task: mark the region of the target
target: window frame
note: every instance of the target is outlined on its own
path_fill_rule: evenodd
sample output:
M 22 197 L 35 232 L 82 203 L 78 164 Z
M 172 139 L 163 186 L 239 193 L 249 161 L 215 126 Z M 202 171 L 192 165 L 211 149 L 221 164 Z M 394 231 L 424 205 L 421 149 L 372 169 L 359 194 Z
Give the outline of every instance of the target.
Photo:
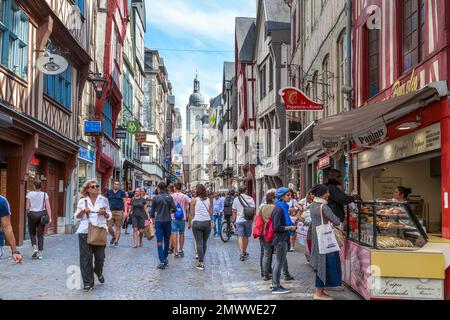
M 72 88 L 72 80 L 73 74 L 72 65 L 69 60 L 69 64 L 67 68 L 63 73 L 56 75 L 44 75 L 43 78 L 44 85 L 43 86 L 43 93 L 63 108 L 69 112 L 71 112 Z
M 400 67 L 401 73 L 407 73 L 413 69 L 425 59 L 425 41 L 426 37 L 424 35 L 426 16 L 426 0 L 403 0 L 399 7 L 401 20 L 399 19 L 401 33 L 400 34 L 400 48 L 399 52 L 401 63 Z M 411 29 L 407 35 L 406 26 L 406 20 L 411 20 L 409 26 Z M 409 3 L 410 9 L 408 17 L 405 14 L 407 3 Z M 417 15 L 416 28 L 417 29 L 413 30 L 414 25 L 413 20 L 414 15 Z M 411 43 L 408 51 L 406 51 L 406 42 L 408 38 Z M 411 55 L 410 65 L 408 67 L 406 61 L 408 55 Z M 418 11 L 413 11 L 411 6 L 415 3 Z M 415 56 L 413 51 L 416 51 L 416 57 L 417 61 L 414 61 Z
M 103 106 L 102 117 L 102 132 L 106 135 L 112 139 L 113 139 L 114 132 L 113 131 L 114 127 L 113 118 L 113 107 L 111 103 L 108 99 L 106 99 Z M 111 127 L 111 131 L 109 133 L 109 127 Z M 105 110 L 111 112 L 105 112 Z M 108 109 L 105 107 L 108 106 Z M 104 125 L 107 124 L 108 126 Z
M 366 28 L 365 38 L 366 50 L 366 57 L 367 61 L 366 68 L 366 82 L 367 84 L 365 89 L 366 91 L 366 100 L 370 99 L 374 97 L 380 93 L 381 89 L 381 82 L 380 67 L 381 59 L 380 61 L 381 51 L 381 35 L 380 30 L 376 29 L 370 29 Z M 376 74 L 376 81 L 377 87 L 375 91 L 372 91 L 372 86 L 375 82 L 371 82 L 371 76 Z M 371 51 L 371 43 L 376 43 L 376 52 Z M 377 64 L 374 66 L 371 65 L 372 57 L 376 57 Z M 371 34 L 376 34 L 376 40 L 371 39 Z

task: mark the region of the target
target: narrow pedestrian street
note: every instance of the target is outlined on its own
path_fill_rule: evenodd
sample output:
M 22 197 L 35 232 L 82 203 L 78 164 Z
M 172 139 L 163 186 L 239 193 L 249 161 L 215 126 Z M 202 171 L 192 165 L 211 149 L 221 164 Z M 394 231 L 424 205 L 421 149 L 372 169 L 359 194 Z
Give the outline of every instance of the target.
M 134 249 L 130 247 L 131 235 L 124 236 L 117 248 L 107 247 L 104 275 L 106 280 L 105 284 L 96 286 L 92 292 L 87 294 L 80 290 L 70 290 L 67 285 L 70 281 L 70 272 L 79 266 L 78 243 L 76 235 L 57 235 L 47 237 L 45 256 L 43 260 L 31 260 L 31 249 L 28 241 L 19 250 L 25 255 L 22 265 L 14 265 L 9 256 L 9 249 L 5 250 L 4 255 L 0 260 L 0 284 L 1 292 L 0 299 L 13 299 L 102 300 L 108 299 L 117 300 L 148 300 L 161 299 L 166 300 L 249 299 L 271 300 L 275 299 L 292 300 L 311 300 L 314 287 L 313 271 L 300 251 L 288 253 L 290 273 L 295 277 L 295 281 L 281 283 L 292 290 L 291 294 L 274 296 L 269 289 L 270 282 L 265 282 L 260 278 L 259 263 L 259 243 L 251 238 L 249 247 L 250 259 L 244 262 L 240 261 L 235 237 L 228 243 L 224 243 L 219 239 L 210 238 L 206 260 L 206 271 L 200 271 L 195 268 L 194 249 L 192 232 L 188 231 L 184 258 L 169 258 L 169 267 L 165 270 L 157 270 L 157 250 L 155 240 L 149 241 L 145 240 L 143 248 Z M 334 298 L 344 300 L 359 300 L 358 296 L 345 287 L 344 291 L 330 293 Z

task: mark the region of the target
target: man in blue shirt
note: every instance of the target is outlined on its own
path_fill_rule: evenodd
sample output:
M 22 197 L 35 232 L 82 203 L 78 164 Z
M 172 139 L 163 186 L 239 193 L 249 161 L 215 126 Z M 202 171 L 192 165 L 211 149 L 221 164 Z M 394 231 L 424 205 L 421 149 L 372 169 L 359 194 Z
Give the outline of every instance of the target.
M 121 229 L 124 219 L 124 212 L 127 213 L 127 207 L 126 194 L 120 187 L 120 181 L 116 180 L 113 185 L 113 189 L 107 192 L 107 196 L 112 214 L 112 219 L 108 221 L 108 230 L 112 237 L 110 244 L 117 248 L 121 233 Z M 115 230 L 113 230 L 113 226 L 115 226 Z
M 11 248 L 13 260 L 17 263 L 22 263 L 22 257 L 21 253 L 17 250 L 16 243 L 11 224 L 10 217 L 11 213 L 9 204 L 6 198 L 0 195 L 0 229 L 4 235 Z M 0 245 L 4 245 L 1 242 Z
M 215 192 L 217 193 L 214 193 L 213 206 L 213 211 L 214 231 L 214 237 L 218 238 L 220 233 L 221 224 L 224 208 L 224 198 L 220 197 L 219 193 Z

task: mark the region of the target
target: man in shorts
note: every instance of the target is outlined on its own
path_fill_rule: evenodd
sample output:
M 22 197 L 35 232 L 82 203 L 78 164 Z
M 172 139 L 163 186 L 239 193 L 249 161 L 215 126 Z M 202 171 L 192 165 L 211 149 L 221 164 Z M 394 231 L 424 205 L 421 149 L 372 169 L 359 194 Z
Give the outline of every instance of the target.
M 175 219 L 175 216 L 173 217 L 172 222 L 171 247 L 175 258 L 180 257 L 184 257 L 184 235 L 186 223 L 186 219 L 188 211 L 188 207 L 192 200 L 186 195 L 181 192 L 182 188 L 182 184 L 179 182 L 174 183 L 174 193 L 171 195 L 177 207 L 180 206 L 183 212 L 183 219 Z
M 126 194 L 120 187 L 120 181 L 116 180 L 113 185 L 113 189 L 108 191 L 106 196 L 107 196 L 112 214 L 112 219 L 108 221 L 108 230 L 112 237 L 110 245 L 117 247 L 121 234 L 121 230 L 124 219 L 124 212 L 127 212 L 127 199 Z M 115 229 L 112 228 L 115 227 Z
M 236 223 L 236 231 L 238 238 L 238 242 L 240 253 L 240 260 L 245 261 L 250 256 L 247 252 L 248 242 L 252 234 L 252 230 L 253 220 L 246 220 L 244 216 L 244 206 L 254 208 L 256 207 L 255 203 L 252 197 L 244 193 L 246 192 L 246 186 L 241 186 L 239 189 L 239 195 L 234 199 L 232 207 L 233 211 L 233 219 Z
M 10 218 L 11 214 L 10 206 L 8 200 L 4 197 L 0 195 L 0 231 L 2 232 L 0 235 L 2 236 L 0 240 L 0 249 L 3 245 L 5 239 L 10 246 L 11 250 L 13 259 L 16 264 L 22 263 L 22 257 L 21 253 L 17 250 L 15 237 L 13 232 Z

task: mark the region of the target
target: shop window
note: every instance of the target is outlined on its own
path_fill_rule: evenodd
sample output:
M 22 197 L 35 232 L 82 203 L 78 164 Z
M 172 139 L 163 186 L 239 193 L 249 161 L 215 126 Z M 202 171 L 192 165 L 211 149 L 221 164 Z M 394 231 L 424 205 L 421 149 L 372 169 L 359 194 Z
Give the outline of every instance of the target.
M 264 64 L 264 67 L 260 70 L 259 74 L 260 73 L 259 81 L 260 85 L 260 100 L 262 100 L 266 95 L 266 67 Z
M 269 64 L 269 91 L 272 91 L 274 86 L 274 78 L 273 65 L 273 61 L 272 57 L 270 57 Z
M 27 67 L 28 21 L 27 17 L 19 8 L 14 0 L 0 0 L 0 49 L 1 64 L 8 68 L 17 75 L 24 79 L 27 79 Z
M 106 99 L 103 109 L 103 119 L 102 124 L 103 132 L 112 138 L 113 136 L 113 130 L 112 111 L 112 107 L 109 101 L 107 100 Z
M 60 74 L 51 76 L 49 75 L 44 75 L 44 93 L 61 105 L 70 111 L 71 109 L 71 96 L 72 74 L 72 67 L 70 63 L 65 72 Z
M 380 47 L 379 43 L 380 31 L 375 29 L 373 30 L 367 30 L 368 48 L 368 55 L 367 59 L 368 63 L 367 68 L 368 66 L 368 99 L 378 94 L 380 89 L 379 68 Z
M 403 69 L 405 72 L 409 70 L 419 63 L 424 57 L 424 45 L 425 39 L 424 35 L 425 15 L 425 0 L 403 0 L 403 31 L 402 35 L 403 51 L 402 53 L 403 57 Z

